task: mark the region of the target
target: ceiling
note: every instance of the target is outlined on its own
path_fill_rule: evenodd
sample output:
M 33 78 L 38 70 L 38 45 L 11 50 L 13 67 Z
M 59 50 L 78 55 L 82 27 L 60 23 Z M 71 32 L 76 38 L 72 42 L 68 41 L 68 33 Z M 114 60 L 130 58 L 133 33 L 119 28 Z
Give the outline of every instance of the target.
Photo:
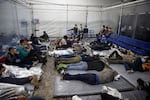
M 71 5 L 86 6 L 100 6 L 105 7 L 108 6 L 106 7 L 116 5 L 118 4 L 121 4 L 121 2 L 126 2 L 124 3 L 128 2 L 135 1 L 137 0 L 21 0 L 27 3 L 32 3 L 34 5 Z

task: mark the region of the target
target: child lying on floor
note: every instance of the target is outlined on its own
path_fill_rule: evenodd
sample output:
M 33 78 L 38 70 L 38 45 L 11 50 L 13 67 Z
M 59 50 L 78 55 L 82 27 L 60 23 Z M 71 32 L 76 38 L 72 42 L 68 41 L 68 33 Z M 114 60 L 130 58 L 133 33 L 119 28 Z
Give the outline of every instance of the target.
M 27 83 L 29 83 L 33 84 L 37 89 L 39 85 L 37 76 L 35 75 L 34 75 L 27 77 L 20 78 L 16 78 L 15 75 L 8 70 L 6 70 L 6 69 L 1 63 L 0 66 L 0 83 L 7 83 L 19 85 L 23 85 Z
M 126 53 L 123 53 L 117 50 L 116 52 L 116 50 L 112 52 L 109 56 L 109 62 L 116 62 L 117 64 L 117 61 L 121 63 L 123 63 L 127 61 L 129 62 L 133 62 L 136 58 L 137 57 L 139 56 L 137 55 L 133 52 L 129 50 L 126 50 Z
M 72 75 L 67 73 L 64 73 L 63 78 L 63 80 L 78 80 L 86 83 L 92 85 L 96 85 L 106 83 L 113 81 L 118 74 L 118 73 L 110 68 L 106 67 L 104 69 L 97 74 L 91 73 L 77 74 Z
M 128 72 L 141 71 L 141 72 L 146 71 L 150 71 L 150 61 L 148 56 L 146 57 L 138 57 L 132 62 L 126 62 L 124 63 L 126 71 Z

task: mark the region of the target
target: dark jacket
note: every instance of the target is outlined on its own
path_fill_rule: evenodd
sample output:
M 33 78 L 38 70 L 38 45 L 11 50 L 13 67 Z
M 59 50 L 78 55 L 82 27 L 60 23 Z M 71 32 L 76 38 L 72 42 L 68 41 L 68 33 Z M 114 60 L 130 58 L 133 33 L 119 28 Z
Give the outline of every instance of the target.
M 16 54 L 12 55 L 14 54 L 8 53 L 6 57 L 6 59 L 5 63 L 11 65 L 12 65 L 16 64 L 17 56 Z

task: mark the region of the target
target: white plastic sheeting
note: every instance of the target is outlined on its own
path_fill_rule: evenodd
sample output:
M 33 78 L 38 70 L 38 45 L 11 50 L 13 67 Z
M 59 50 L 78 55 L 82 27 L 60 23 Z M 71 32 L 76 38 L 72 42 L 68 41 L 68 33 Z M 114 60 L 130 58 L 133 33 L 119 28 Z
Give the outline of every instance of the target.
M 99 11 L 100 11 L 100 8 L 96 8 L 96 11 L 94 7 L 90 8 L 88 7 L 70 6 L 65 6 L 61 7 L 57 5 L 46 5 L 46 10 L 43 6 L 43 5 L 37 6 L 35 5 L 33 9 L 34 9 L 34 17 L 35 19 L 39 19 L 40 23 L 39 24 L 38 23 L 36 28 L 40 31 L 36 33 L 39 35 L 43 34 L 42 33 L 42 31 L 46 30 L 49 35 L 55 37 L 61 37 L 68 32 L 66 31 L 74 27 L 75 24 L 77 24 L 79 29 L 81 23 L 83 27 L 84 29 L 84 24 L 85 26 L 86 22 L 89 29 L 89 30 L 93 30 L 96 33 L 100 32 L 99 31 L 99 27 L 100 27 L 102 23 L 100 23 L 101 15 Z
M 15 78 L 29 77 L 27 76 L 37 75 L 39 80 L 43 72 L 42 68 L 41 70 L 42 64 L 40 63 L 38 64 L 35 66 L 30 68 L 29 70 L 25 68 L 23 68 L 16 66 L 3 64 L 4 67 L 11 72 L 17 77 Z
M 10 0 L 2 0 L 0 3 L 0 24 L 1 22 L 0 29 L 0 34 L 10 35 L 14 34 L 20 36 L 20 35 L 27 36 L 28 36 L 29 33 L 31 33 L 31 14 L 30 9 L 22 5 Z
M 15 85 L 16 84 L 0 83 L 0 98 L 5 98 L 6 99 L 6 98 L 12 97 L 17 95 L 22 95 L 26 93 L 25 89 L 23 85 Z M 3 99 L 4 100 L 4 99 Z

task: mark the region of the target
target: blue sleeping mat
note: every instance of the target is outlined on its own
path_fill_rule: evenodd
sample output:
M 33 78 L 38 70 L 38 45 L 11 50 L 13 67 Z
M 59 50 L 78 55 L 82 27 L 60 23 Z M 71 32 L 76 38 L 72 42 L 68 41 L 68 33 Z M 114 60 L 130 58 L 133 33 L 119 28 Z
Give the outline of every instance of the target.
M 122 77 L 117 81 L 114 81 L 109 83 L 97 85 L 91 85 L 84 83 L 80 81 L 72 80 L 71 81 L 65 80 L 61 80 L 61 77 L 60 76 L 56 76 L 55 78 L 54 85 L 54 91 L 53 96 L 56 97 L 63 97 L 77 95 L 90 95 L 97 94 L 101 93 L 102 86 L 105 86 L 103 85 L 118 89 L 120 91 L 126 91 L 133 90 L 134 88 L 134 86 L 132 85 L 126 80 Z
M 108 39 L 107 37 L 107 41 L 111 42 L 124 48 L 129 49 L 133 51 L 138 54 L 143 55 L 148 55 L 150 52 L 150 42 L 147 42 L 140 40 L 135 39 L 120 35 L 114 34 L 112 34 Z
M 118 38 L 123 42 L 127 43 L 131 45 L 133 45 L 137 47 L 139 47 L 148 51 L 150 51 L 150 42 L 146 42 L 141 40 L 135 39 L 130 38 L 125 36 L 119 35 Z M 140 44 L 140 45 L 139 46 L 139 44 Z

